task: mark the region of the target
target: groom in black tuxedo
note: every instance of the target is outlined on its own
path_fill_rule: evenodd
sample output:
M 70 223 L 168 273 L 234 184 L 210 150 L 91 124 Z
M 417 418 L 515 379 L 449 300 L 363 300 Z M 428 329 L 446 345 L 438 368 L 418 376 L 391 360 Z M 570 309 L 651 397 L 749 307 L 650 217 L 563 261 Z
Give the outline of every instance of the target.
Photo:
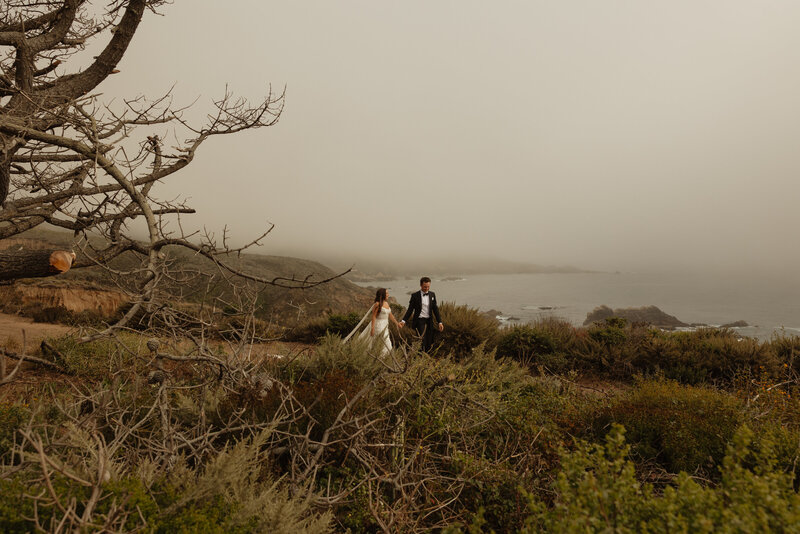
M 429 351 L 433 344 L 434 328 L 437 328 L 441 332 L 444 328 L 440 316 L 435 294 L 430 290 L 431 280 L 427 277 L 421 277 L 420 282 L 421 290 L 412 294 L 410 300 L 408 308 L 400 324 L 402 328 L 413 313 L 413 320 L 412 325 L 417 333 L 422 339 L 422 348 L 425 352 Z

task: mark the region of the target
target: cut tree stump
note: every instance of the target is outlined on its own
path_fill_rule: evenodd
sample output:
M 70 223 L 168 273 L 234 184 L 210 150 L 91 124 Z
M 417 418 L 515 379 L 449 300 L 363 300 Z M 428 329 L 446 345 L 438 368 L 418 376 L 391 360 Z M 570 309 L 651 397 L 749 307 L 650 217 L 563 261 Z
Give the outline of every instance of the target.
M 10 252 L 6 251 L 0 253 L 0 281 L 8 281 L 24 278 L 47 277 L 63 273 L 70 269 L 76 256 L 74 252 L 65 250 L 44 250 L 27 250 Z

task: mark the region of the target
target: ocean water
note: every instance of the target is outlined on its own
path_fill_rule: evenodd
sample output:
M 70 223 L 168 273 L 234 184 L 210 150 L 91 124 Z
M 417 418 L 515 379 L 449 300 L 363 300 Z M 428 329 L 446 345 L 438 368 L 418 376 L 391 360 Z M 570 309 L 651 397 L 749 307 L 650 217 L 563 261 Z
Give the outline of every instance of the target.
M 580 326 L 590 311 L 601 304 L 616 308 L 637 307 L 652 305 L 686 323 L 702 323 L 715 326 L 745 320 L 750 326 L 735 329 L 742 335 L 766 339 L 779 332 L 800 336 L 800 276 L 792 280 L 755 276 L 722 276 L 690 274 L 607 273 L 580 273 L 576 274 L 526 274 L 465 276 L 458 280 L 432 280 L 432 288 L 440 302 L 452 302 L 469 305 L 483 311 L 498 310 L 503 320 L 522 323 L 549 316 L 562 318 Z M 407 305 L 408 294 L 419 289 L 418 278 L 362 285 L 384 285 L 402 305 Z

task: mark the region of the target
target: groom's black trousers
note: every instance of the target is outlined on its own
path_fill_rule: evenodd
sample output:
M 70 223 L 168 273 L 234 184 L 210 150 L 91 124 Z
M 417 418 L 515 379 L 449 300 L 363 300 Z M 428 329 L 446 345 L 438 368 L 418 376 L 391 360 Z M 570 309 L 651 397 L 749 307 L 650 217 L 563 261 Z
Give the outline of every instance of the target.
M 422 340 L 422 351 L 427 352 L 432 348 L 434 337 L 434 323 L 432 318 L 418 318 L 413 321 L 413 327 Z

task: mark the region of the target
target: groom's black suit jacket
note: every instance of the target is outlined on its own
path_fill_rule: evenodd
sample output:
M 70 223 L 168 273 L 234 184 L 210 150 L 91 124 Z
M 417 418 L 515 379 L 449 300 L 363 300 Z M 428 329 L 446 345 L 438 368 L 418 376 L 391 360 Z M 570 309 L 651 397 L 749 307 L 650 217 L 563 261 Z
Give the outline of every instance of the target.
M 422 305 L 422 291 L 417 291 L 411 295 L 409 306 L 402 320 L 406 322 L 413 315 L 413 320 L 416 321 L 419 317 Z M 434 292 L 430 291 L 428 292 L 430 299 L 430 318 L 435 317 L 437 323 L 441 323 L 441 320 L 437 302 Z

